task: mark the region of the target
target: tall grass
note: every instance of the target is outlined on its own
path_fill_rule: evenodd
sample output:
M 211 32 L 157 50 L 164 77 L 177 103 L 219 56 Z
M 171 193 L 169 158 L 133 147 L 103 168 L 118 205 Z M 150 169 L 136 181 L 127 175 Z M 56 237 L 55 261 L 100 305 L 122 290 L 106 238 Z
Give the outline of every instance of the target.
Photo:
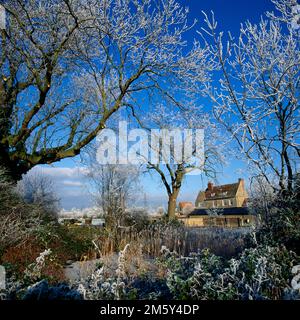
M 159 223 L 147 226 L 141 230 L 127 229 L 120 229 L 102 236 L 98 238 L 96 242 L 101 256 L 112 254 L 114 252 L 123 249 L 128 243 L 142 251 L 142 254 L 151 258 L 160 256 L 162 246 L 168 247 L 171 251 L 175 251 L 180 255 L 187 256 L 192 252 L 196 252 L 208 248 L 213 253 L 227 258 L 234 256 L 242 251 L 245 246 L 245 237 L 251 230 L 247 228 L 237 229 L 217 228 L 213 227 L 203 228 L 189 228 L 179 225 Z

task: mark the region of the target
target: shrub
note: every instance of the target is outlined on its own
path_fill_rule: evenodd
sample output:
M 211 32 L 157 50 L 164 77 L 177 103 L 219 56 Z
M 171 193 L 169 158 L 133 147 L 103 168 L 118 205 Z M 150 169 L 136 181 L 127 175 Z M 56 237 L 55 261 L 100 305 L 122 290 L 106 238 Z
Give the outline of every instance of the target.
M 272 216 L 269 220 L 268 223 L 264 223 L 258 231 L 257 233 L 258 239 L 261 243 L 265 243 L 273 245 L 277 243 L 285 245 L 289 249 L 295 252 L 300 256 L 300 209 L 287 207 L 285 208 L 278 208 L 274 207 L 272 210 Z
M 28 282 L 28 277 L 30 283 L 34 283 L 34 282 L 43 278 L 48 280 L 52 283 L 63 281 L 64 279 L 63 265 L 60 262 L 55 254 L 53 252 L 46 260 L 43 264 L 40 271 L 39 277 L 35 277 L 33 280 L 33 276 L 29 277 L 26 273 L 33 269 L 39 257 L 41 252 L 45 252 L 46 249 L 37 241 L 37 239 L 32 237 L 24 242 L 22 244 L 10 247 L 4 254 L 2 257 L 2 263 L 6 268 L 9 275 L 12 276 L 18 280 Z
M 61 225 L 57 223 L 51 223 L 53 224 L 48 224 L 39 229 L 35 234 L 38 240 L 43 246 L 45 248 L 50 248 L 57 257 L 62 264 L 66 263 L 67 260 L 80 260 L 83 255 L 88 255 L 89 251 L 94 250 L 93 240 L 99 237 L 100 232 L 99 228 L 91 226 L 67 226 Z
M 65 283 L 61 283 L 57 285 L 53 286 L 49 285 L 49 283 L 45 280 L 43 280 L 37 283 L 36 283 L 28 288 L 21 299 L 26 300 L 48 300 L 46 301 L 53 300 L 82 300 L 82 295 L 78 291 L 73 289 Z
M 47 249 L 51 249 L 52 253 L 50 262 L 49 260 L 47 266 L 44 271 L 44 275 L 51 283 L 60 281 L 64 279 L 64 274 L 63 269 L 68 260 L 81 260 L 83 256 L 88 256 L 94 250 L 94 246 L 92 240 L 99 236 L 99 229 L 91 226 L 70 228 L 65 226 L 62 226 L 52 221 L 51 223 L 43 224 L 36 230 L 32 230 L 30 237 L 19 243 L 10 246 L 5 249 L 0 260 L 7 268 L 10 273 L 15 275 L 16 279 L 22 279 L 24 275 L 24 271 L 29 265 L 33 263 L 40 253 Z
M 251 202 L 256 213 L 260 215 L 261 219 L 261 224 L 257 231 L 257 240 L 261 243 L 274 246 L 274 245 L 281 244 L 300 255 L 300 198 L 299 175 L 296 175 L 293 184 L 293 190 L 286 194 L 276 193 L 265 190 L 263 197 L 259 195 L 255 198 L 251 200 Z
M 104 267 L 98 268 L 85 282 L 78 284 L 78 290 L 85 300 L 115 300 L 124 299 L 126 296 L 126 292 L 125 288 L 126 286 L 125 281 L 126 277 L 125 264 L 126 257 L 125 256 L 129 245 L 126 245 L 124 249 L 119 253 L 118 261 L 118 265 L 115 273 L 115 277 L 106 279 L 104 275 Z
M 292 266 L 297 260 L 296 255 L 288 250 L 284 247 L 273 247 L 261 245 L 256 248 L 247 249 L 236 259 L 224 260 L 205 250 L 196 255 L 185 257 L 179 257 L 173 254 L 168 253 L 166 258 L 168 269 L 167 284 L 175 299 L 227 300 L 236 299 L 256 300 L 259 299 L 279 299 L 283 298 L 286 290 L 289 286 Z

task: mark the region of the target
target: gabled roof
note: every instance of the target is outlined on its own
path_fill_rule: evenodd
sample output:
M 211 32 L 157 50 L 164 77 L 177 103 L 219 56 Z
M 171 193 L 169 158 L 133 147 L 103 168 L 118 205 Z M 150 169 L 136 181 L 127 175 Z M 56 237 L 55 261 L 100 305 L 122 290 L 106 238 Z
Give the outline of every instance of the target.
M 243 179 L 239 179 L 236 183 L 214 186 L 212 182 L 209 182 L 207 187 L 205 191 L 200 191 L 198 194 L 195 205 L 198 206 L 198 204 L 207 201 L 212 200 L 227 199 L 234 198 L 236 195 L 241 184 L 244 188 L 244 181 Z
M 208 200 L 213 200 L 230 198 L 235 197 L 236 194 L 238 190 L 239 184 L 239 182 L 236 183 L 223 185 L 217 186 L 212 186 L 211 190 L 207 188 L 205 191 L 205 199 Z

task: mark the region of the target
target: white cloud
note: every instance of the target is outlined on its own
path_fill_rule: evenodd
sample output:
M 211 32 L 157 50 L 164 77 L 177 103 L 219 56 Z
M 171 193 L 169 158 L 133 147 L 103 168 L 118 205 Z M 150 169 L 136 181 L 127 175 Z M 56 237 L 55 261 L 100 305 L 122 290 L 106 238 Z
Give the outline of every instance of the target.
M 46 167 L 42 166 L 44 167 L 37 167 L 32 170 L 36 170 L 44 174 L 57 178 L 71 178 L 80 176 L 84 176 L 88 173 L 88 169 L 84 167 L 76 167 L 72 168 L 68 167 Z
M 43 165 L 34 167 L 31 171 L 33 173 L 38 173 L 44 175 L 48 177 L 53 181 L 57 195 L 60 200 L 61 206 L 69 209 L 73 207 L 82 208 L 86 207 L 91 205 L 91 201 L 90 196 L 87 192 L 88 179 L 85 178 L 88 172 L 88 169 L 82 166 L 72 167 L 66 167 L 68 166 L 60 167 Z
M 83 183 L 79 181 L 65 180 L 61 182 L 64 186 L 76 187 L 80 187 L 84 186 L 84 183 Z

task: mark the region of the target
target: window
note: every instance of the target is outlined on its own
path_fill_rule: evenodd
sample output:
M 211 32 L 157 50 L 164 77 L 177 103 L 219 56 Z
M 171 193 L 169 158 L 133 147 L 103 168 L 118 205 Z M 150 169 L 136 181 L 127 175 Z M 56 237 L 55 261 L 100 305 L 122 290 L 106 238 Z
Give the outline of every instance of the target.
M 231 206 L 233 205 L 233 203 L 231 199 L 228 200 L 228 205 Z

